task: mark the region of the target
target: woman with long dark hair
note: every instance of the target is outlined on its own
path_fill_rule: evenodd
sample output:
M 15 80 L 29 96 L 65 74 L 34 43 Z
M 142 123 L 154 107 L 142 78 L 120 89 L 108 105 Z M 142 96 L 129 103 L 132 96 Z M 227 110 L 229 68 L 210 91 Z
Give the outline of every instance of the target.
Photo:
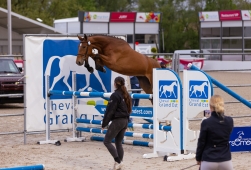
M 112 94 L 108 103 L 104 117 L 102 123 L 102 129 L 103 129 L 108 125 L 111 120 L 113 122 L 110 124 L 104 139 L 104 144 L 107 148 L 110 153 L 113 157 L 115 161 L 113 169 L 115 170 L 124 168 L 123 167 L 123 162 L 124 151 L 122 145 L 122 141 L 124 137 L 125 132 L 127 128 L 130 115 L 132 111 L 132 101 L 130 96 L 125 86 L 125 81 L 123 77 L 116 77 L 114 81 L 114 85 L 116 89 L 114 93 Z M 115 142 L 116 148 L 113 146 L 112 141 L 113 138 L 115 138 Z

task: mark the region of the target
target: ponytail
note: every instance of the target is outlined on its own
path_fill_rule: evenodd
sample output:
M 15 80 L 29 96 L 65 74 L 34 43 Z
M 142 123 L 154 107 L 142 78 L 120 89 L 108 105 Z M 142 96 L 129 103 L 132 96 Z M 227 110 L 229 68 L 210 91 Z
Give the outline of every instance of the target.
M 211 97 L 210 102 L 210 107 L 214 109 L 213 110 L 217 113 L 218 116 L 224 117 L 224 113 L 225 111 L 224 106 L 224 102 L 223 98 L 219 95 L 215 95 Z
M 121 88 L 120 88 L 122 92 L 123 96 L 124 99 L 127 106 L 128 113 L 130 113 L 131 115 L 132 109 L 132 102 L 131 97 L 127 91 L 126 87 L 125 86 L 121 86 Z
M 125 81 L 123 77 L 116 77 L 114 81 L 116 85 L 117 89 L 121 91 L 127 107 L 128 113 L 131 114 L 132 110 L 132 102 L 131 97 L 127 91 L 127 90 L 125 86 Z

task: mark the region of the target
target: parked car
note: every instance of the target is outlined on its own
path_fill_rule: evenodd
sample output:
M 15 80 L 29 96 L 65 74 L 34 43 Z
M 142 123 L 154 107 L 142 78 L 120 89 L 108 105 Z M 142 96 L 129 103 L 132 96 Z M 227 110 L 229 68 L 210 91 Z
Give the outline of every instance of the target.
M 24 81 L 24 75 L 21 73 L 22 71 L 21 67 L 20 69 L 19 69 L 13 60 L 8 58 L 0 58 L 0 102 L 1 104 L 6 103 L 23 103 L 24 101 L 23 93 L 24 91 L 23 83 Z
M 24 61 L 22 60 L 14 60 L 14 61 L 18 68 L 21 72 L 22 74 L 24 71 Z M 20 68 L 21 68 L 21 69 L 20 70 Z

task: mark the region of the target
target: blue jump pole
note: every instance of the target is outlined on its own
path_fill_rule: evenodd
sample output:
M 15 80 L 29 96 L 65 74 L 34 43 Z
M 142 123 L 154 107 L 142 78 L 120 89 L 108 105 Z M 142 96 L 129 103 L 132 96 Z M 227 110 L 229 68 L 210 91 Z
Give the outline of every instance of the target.
M 72 96 L 73 95 L 77 96 L 92 97 L 101 97 L 108 98 L 110 97 L 112 93 L 96 92 L 87 92 L 71 91 L 63 91 L 55 90 L 51 90 L 49 93 L 52 95 L 68 95 Z M 141 94 L 134 93 L 130 94 L 132 99 L 152 99 L 152 94 Z
M 0 168 L 0 170 L 44 170 L 44 165 L 40 164 L 36 165 L 24 166 L 13 167 L 7 168 Z
M 142 146 L 149 147 L 154 145 L 152 144 L 154 143 L 145 141 L 133 140 L 124 140 L 123 139 L 122 144 L 128 144 L 136 146 Z M 104 141 L 104 137 L 96 136 L 92 136 L 90 139 L 94 141 Z M 115 141 L 113 138 L 112 142 L 114 143 Z
M 77 127 L 76 130 L 78 131 L 89 132 L 93 133 L 106 134 L 107 132 L 107 130 L 103 130 L 103 132 L 101 129 L 93 128 Z M 125 132 L 125 136 L 130 137 L 135 137 L 148 138 L 153 139 L 153 134 L 138 133 L 130 132 Z
M 204 72 L 211 80 L 214 85 L 215 85 L 230 95 L 239 101 L 244 104 L 248 107 L 251 108 L 251 103 L 239 95 L 233 91 L 231 90 L 227 87 L 221 83 L 214 79 L 210 76 Z M 191 64 L 188 64 L 188 67 L 192 70 L 199 70 L 198 68 Z M 201 71 L 203 72 L 204 71 L 200 70 Z
M 132 128 L 136 128 L 139 127 L 145 129 L 153 129 L 153 124 L 140 124 L 128 123 L 128 127 Z M 102 123 L 102 121 L 100 120 L 95 120 L 85 119 L 81 119 L 77 118 L 76 121 L 78 123 L 94 124 L 101 125 Z M 171 126 L 167 126 L 159 125 L 159 130 L 170 131 L 171 131 Z

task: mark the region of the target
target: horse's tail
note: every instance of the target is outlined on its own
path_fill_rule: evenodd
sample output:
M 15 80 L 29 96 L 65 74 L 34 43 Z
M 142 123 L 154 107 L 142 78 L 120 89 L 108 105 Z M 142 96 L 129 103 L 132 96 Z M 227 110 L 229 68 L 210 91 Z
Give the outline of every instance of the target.
M 160 92 L 163 85 L 161 85 L 159 89 Z
M 193 86 L 195 85 L 191 85 L 189 91 L 191 91 Z
M 55 58 L 56 60 L 56 58 L 60 60 L 62 58 L 58 56 L 54 56 L 50 57 L 50 58 L 47 64 L 46 69 L 44 74 L 46 75 L 50 75 L 50 74 L 52 63 L 54 60 Z

